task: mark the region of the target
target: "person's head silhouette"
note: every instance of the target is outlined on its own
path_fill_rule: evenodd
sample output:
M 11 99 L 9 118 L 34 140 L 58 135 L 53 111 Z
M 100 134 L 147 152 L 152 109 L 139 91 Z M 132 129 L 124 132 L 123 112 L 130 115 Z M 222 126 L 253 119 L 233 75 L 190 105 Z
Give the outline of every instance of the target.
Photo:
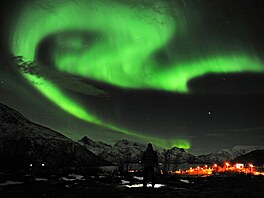
M 147 148 L 149 150 L 153 150 L 153 147 L 151 143 L 148 143 Z

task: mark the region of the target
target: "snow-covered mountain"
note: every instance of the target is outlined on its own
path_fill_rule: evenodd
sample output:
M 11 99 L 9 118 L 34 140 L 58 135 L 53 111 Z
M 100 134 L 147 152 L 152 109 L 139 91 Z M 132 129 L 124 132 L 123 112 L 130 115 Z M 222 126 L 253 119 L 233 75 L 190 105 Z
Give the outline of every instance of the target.
M 127 140 L 121 140 L 115 143 L 113 146 L 105 144 L 106 143 L 94 141 L 85 136 L 85 137 L 78 141 L 79 143 L 100 157 L 108 161 L 115 163 L 122 163 L 126 162 L 135 163 L 139 163 L 141 159 L 142 154 L 146 149 L 146 145 L 144 145 L 140 143 L 135 142 L 131 142 Z M 159 157 L 159 161 L 162 163 L 184 163 L 194 159 L 195 157 L 191 154 L 187 153 L 184 149 L 174 147 L 170 149 L 161 149 L 157 150 L 157 152 Z
M 32 122 L 27 119 L 16 111 L 0 103 L 0 161 L 1 161 L 0 165 L 2 168 L 15 169 L 26 167 L 30 164 L 37 165 L 43 164 L 47 167 L 66 167 L 78 165 L 79 166 L 96 166 L 110 164 L 110 163 L 100 158 L 76 142 L 57 132 Z
M 174 147 L 170 149 L 161 149 L 157 150 L 158 155 L 159 157 L 159 161 L 164 164 L 170 164 L 193 163 L 222 163 L 226 161 L 230 161 L 233 160 L 239 156 L 242 156 L 249 153 L 253 151 L 260 150 L 264 149 L 264 146 L 236 146 L 231 149 L 224 149 L 217 152 L 199 156 L 195 156 L 187 152 L 181 148 Z M 141 144 L 136 142 L 131 142 L 126 140 L 122 140 L 117 142 L 112 146 L 98 141 L 94 141 L 85 136 L 85 137 L 78 141 L 82 145 L 100 157 L 106 160 L 114 163 L 118 163 L 129 162 L 136 163 L 140 162 L 142 153 L 146 149 L 146 145 Z
M 230 149 L 224 149 L 217 151 L 219 152 L 212 153 L 205 155 L 198 156 L 198 160 L 202 162 L 211 163 L 217 162 L 218 163 L 222 163 L 226 161 L 230 161 L 233 160 L 239 156 L 241 156 L 249 153 L 256 150 L 263 150 L 264 148 L 264 146 L 260 146 L 236 146 Z
M 92 140 L 85 136 L 85 137 L 78 141 L 78 142 L 89 150 L 103 159 L 114 163 L 133 162 L 135 163 L 140 162 L 142 153 L 146 148 L 146 146 L 139 143 L 134 142 L 130 142 L 126 140 L 121 140 L 117 142 L 112 146 L 106 144 L 102 142 L 96 142 Z
M 168 163 L 170 164 L 177 163 L 175 164 L 186 163 L 193 163 L 193 162 L 196 158 L 195 156 L 187 152 L 184 149 L 180 148 L 174 147 L 170 149 L 164 149 L 159 153 L 160 161 L 164 163 Z
M 246 154 L 236 157 L 233 161 L 233 162 L 250 163 L 254 163 L 252 164 L 262 166 L 264 163 L 264 150 L 255 150 L 253 151 L 252 151 Z
M 100 141 L 94 141 L 89 138 L 86 136 L 85 136 L 77 142 L 80 144 L 90 151 L 97 155 L 98 155 L 103 152 L 109 149 L 111 149 L 111 146 L 107 144 Z

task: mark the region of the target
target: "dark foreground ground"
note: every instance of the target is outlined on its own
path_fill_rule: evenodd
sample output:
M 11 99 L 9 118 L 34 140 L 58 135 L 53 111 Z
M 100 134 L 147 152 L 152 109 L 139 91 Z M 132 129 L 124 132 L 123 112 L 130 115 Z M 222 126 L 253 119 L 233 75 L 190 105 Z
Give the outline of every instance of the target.
M 135 187 L 142 183 L 140 176 L 135 178 L 133 175 L 122 177 L 124 176 L 89 176 L 83 177 L 79 175 L 70 175 L 62 177 L 54 177 L 44 178 L 28 176 L 19 181 L 3 180 L 0 183 L 0 198 L 16 198 L 20 197 L 35 198 L 45 198 L 50 197 L 55 198 L 108 197 L 122 197 L 126 198 L 141 197 L 189 197 L 218 198 L 257 197 L 264 198 L 264 177 L 247 176 L 204 177 L 180 178 L 182 177 L 163 175 L 157 176 L 157 188 L 153 188 L 149 187 L 145 189 L 141 187 Z M 158 183 L 164 185 L 164 186 L 159 187 Z

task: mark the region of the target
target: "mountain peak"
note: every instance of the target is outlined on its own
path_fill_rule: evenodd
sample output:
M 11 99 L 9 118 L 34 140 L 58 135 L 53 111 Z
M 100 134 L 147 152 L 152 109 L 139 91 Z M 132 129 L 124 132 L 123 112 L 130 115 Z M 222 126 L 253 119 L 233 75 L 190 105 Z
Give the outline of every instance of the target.
M 77 141 L 80 142 L 86 145 L 88 145 L 95 146 L 96 144 L 94 141 L 86 136 L 85 136 L 81 139 Z

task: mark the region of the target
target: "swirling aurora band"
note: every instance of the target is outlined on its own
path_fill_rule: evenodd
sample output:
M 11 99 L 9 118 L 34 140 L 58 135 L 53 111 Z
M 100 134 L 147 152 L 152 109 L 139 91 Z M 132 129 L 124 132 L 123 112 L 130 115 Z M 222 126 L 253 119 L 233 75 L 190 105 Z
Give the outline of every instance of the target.
M 67 41 L 61 37 L 57 37 L 57 45 L 52 50 L 53 61 L 57 70 L 99 81 L 124 88 L 135 89 L 152 89 L 184 93 L 188 93 L 188 80 L 211 73 L 246 72 L 262 72 L 264 69 L 262 60 L 256 56 L 243 51 L 232 53 L 221 54 L 200 58 L 195 58 L 187 60 L 179 60 L 164 68 L 153 58 L 152 54 L 166 46 L 170 40 L 183 27 L 177 24 L 172 17 L 166 11 L 166 5 L 160 1 L 155 3 L 164 12 L 159 12 L 151 8 L 143 8 L 121 5 L 113 1 L 79 1 L 75 3 L 71 1 L 53 1 L 55 9 L 53 12 L 45 9 L 34 9 L 28 5 L 24 7 L 13 30 L 14 34 L 10 41 L 14 55 L 21 55 L 29 61 L 35 61 L 39 42 L 51 35 L 65 31 L 81 31 L 94 32 L 100 34 L 99 39 L 89 45 L 89 48 L 85 48 L 81 37 Z M 149 141 L 157 145 L 166 147 L 175 146 L 187 149 L 191 146 L 189 140 L 177 139 L 167 140 L 156 137 L 151 137 L 124 129 L 118 127 L 113 124 L 106 123 L 94 114 L 80 105 L 75 99 L 68 96 L 50 80 L 31 74 L 21 72 L 23 76 L 44 95 L 65 111 L 80 119 Z M 62 45 L 69 45 L 66 49 Z

